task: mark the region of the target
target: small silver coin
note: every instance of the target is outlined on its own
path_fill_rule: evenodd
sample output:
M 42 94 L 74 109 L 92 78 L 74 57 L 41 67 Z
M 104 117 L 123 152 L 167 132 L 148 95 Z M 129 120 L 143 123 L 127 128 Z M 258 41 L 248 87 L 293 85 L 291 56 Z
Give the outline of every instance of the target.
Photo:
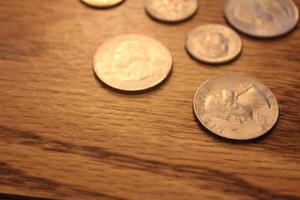
M 84 3 L 88 5 L 93 7 L 104 8 L 111 7 L 116 5 L 124 1 L 125 0 L 80 0 Z
M 148 14 L 154 18 L 162 21 L 169 22 L 177 22 L 185 20 L 193 16 L 196 12 L 198 7 L 198 3 L 197 0 L 144 0 L 145 8 Z
M 219 136 L 230 139 L 239 140 L 250 140 L 261 136 L 270 131 L 277 121 L 279 114 L 279 107 L 276 98 L 269 88 L 256 79 L 239 73 L 232 73 L 218 76 L 207 81 L 201 85 L 195 94 L 193 104 L 195 114 L 200 122 L 210 131 Z
M 230 28 L 226 26 L 217 24 L 210 24 L 206 25 L 202 25 L 190 32 L 187 37 L 186 44 L 186 48 L 191 55 L 196 59 L 203 62 L 213 64 L 219 64 L 226 63 L 236 58 L 240 53 L 242 49 L 242 42 L 238 34 Z
M 229 23 L 238 30 L 244 33 L 252 36 L 265 38 L 272 37 L 276 37 L 287 33 L 291 31 L 297 24 L 299 20 L 299 13 L 297 7 L 293 1 L 294 0 L 229 0 L 226 6 L 225 11 L 225 15 Z

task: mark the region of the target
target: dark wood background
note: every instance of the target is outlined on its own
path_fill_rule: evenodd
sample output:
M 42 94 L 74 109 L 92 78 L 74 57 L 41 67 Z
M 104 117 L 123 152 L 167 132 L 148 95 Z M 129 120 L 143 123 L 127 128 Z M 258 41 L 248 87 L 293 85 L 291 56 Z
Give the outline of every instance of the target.
M 199 25 L 207 23 L 217 23 L 226 24 L 223 14 L 225 0 L 199 0 L 199 11 L 191 20 L 182 23 L 170 25 L 151 20 L 144 12 L 142 0 L 129 0 L 114 8 L 101 10 L 88 7 L 76 0 L 0 0 L 0 189 L 0 193 L 63 199 L 198 199 L 300 199 L 300 35 L 299 26 L 292 33 L 280 38 L 269 40 L 258 40 L 242 35 L 244 49 L 240 58 L 231 64 L 215 67 L 199 63 L 189 57 L 184 48 L 186 33 Z M 222 140 L 211 135 L 198 123 L 193 114 L 192 103 L 194 93 L 200 84 L 211 77 L 228 72 L 243 72 L 256 77 L 270 87 L 279 101 L 281 112 L 279 122 L 269 135 L 256 141 L 245 143 L 234 143 Z M 103 86 L 95 77 L 92 70 L 92 59 L 96 48 L 109 38 L 124 33 L 141 33 L 158 39 L 170 48 L 174 57 L 174 70 L 168 81 L 156 90 L 134 95 L 117 93 Z M 298 7 L 300 6 L 300 0 L 296 0 Z

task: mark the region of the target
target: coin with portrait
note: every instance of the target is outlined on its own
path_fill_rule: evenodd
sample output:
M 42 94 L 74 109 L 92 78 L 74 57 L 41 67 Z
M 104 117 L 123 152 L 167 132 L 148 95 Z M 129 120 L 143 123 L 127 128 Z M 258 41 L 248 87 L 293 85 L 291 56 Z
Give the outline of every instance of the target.
M 279 107 L 275 97 L 268 87 L 256 79 L 239 73 L 232 73 L 218 76 L 207 81 L 199 87 L 195 94 L 193 104 L 195 114 L 200 122 L 209 130 L 219 136 L 230 139 L 241 140 L 247 140 L 256 138 L 261 136 L 268 132 L 276 124 L 279 114 Z
M 209 24 L 205 25 L 202 25 L 193 30 L 188 34 L 186 42 L 186 48 L 189 53 L 196 59 L 203 62 L 207 63 L 216 64 L 220 64 L 228 62 L 236 58 L 240 53 L 242 49 L 242 42 L 238 34 L 227 26 L 216 24 Z
M 225 15 L 229 23 L 234 27 L 240 31 L 246 34 L 253 36 L 266 38 L 267 37 L 274 37 L 279 36 L 285 34 L 293 29 L 297 24 L 299 20 L 299 14 L 298 9 L 293 0 L 229 0 L 226 6 L 225 11 Z
M 156 19 L 167 22 L 176 22 L 185 20 L 193 16 L 196 12 L 198 7 L 198 3 L 197 0 L 144 0 L 145 8 L 146 12 L 151 16 Z
M 99 47 L 94 57 L 93 66 L 94 66 L 94 70 L 99 79 L 106 84 L 116 89 L 128 91 L 139 91 L 154 87 L 167 78 L 172 68 L 172 57 L 169 49 L 156 40 L 152 38 L 138 34 L 129 34 L 127 35 L 120 35 L 109 40 Z
M 104 8 L 111 7 L 116 5 L 124 1 L 125 0 L 80 0 L 84 3 L 88 5 L 93 7 Z

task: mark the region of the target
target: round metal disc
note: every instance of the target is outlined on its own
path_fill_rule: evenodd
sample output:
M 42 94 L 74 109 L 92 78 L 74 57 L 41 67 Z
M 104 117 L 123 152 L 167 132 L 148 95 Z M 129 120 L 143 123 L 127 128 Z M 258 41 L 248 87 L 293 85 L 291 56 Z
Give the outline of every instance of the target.
M 114 6 L 124 1 L 125 0 L 80 0 L 84 3 L 90 6 L 94 7 L 105 8 Z
M 121 35 L 109 40 L 99 47 L 95 55 L 93 63 L 96 75 L 106 84 L 117 89 L 127 91 L 139 91 L 151 88 L 157 85 L 167 78 L 172 68 L 172 57 L 170 51 L 163 45 L 159 42 L 149 37 L 137 34 L 129 34 L 127 35 Z
M 227 26 L 216 24 L 209 24 L 207 25 L 202 25 L 190 32 L 188 35 L 186 43 L 186 47 L 189 53 L 196 59 L 203 62 L 213 64 L 219 64 L 226 63 L 236 58 L 240 53 L 242 49 L 242 42 L 238 34 Z
M 265 38 L 270 37 L 276 37 L 285 34 L 289 32 L 297 25 L 299 18 L 299 14 L 296 4 L 291 0 L 229 0 L 226 6 L 225 11 L 225 15 L 229 23 L 234 27 L 240 31 L 244 33 L 252 36 Z
M 197 0 L 144 0 L 145 8 L 148 14 L 154 18 L 160 20 L 160 21 L 171 22 L 177 22 L 185 20 L 193 16 L 196 12 L 198 7 L 198 3 Z
M 196 91 L 193 104 L 195 113 L 199 121 L 210 131 L 219 136 L 230 139 L 239 140 L 250 140 L 261 136 L 270 131 L 277 121 L 279 114 L 279 107 L 276 98 L 267 86 L 255 79 L 238 73 L 221 75 L 207 81 Z

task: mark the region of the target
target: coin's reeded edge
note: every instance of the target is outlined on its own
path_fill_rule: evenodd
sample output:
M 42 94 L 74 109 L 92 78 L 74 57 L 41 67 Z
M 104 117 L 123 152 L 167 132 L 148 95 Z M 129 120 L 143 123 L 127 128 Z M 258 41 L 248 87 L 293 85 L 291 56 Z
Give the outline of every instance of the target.
M 161 42 L 155 38 L 145 35 L 137 33 L 128 33 L 130 34 L 125 34 L 117 35 L 102 43 L 96 50 L 93 57 L 92 62 L 93 71 L 97 78 L 102 83 L 106 86 L 120 92 L 124 92 L 137 93 L 145 91 L 149 91 L 159 86 L 169 79 L 172 73 L 173 69 L 173 61 L 174 59 L 171 50 L 165 45 Z M 95 60 L 97 53 L 102 47 L 104 44 L 110 40 L 115 39 L 122 36 L 140 36 L 149 39 L 153 40 L 167 51 L 169 54 L 171 61 L 169 69 L 166 75 L 164 76 L 159 80 L 155 82 L 148 87 L 134 88 L 130 89 L 126 88 L 122 88 L 111 85 L 100 78 L 96 71 L 96 64 Z
M 293 5 L 294 10 L 295 8 L 296 18 L 297 18 L 294 25 L 287 31 L 283 31 L 276 34 L 260 35 L 253 33 L 248 32 L 243 30 L 239 26 L 235 26 L 233 22 L 231 20 L 228 13 L 230 13 L 229 10 L 229 3 L 233 0 L 228 0 L 225 7 L 224 16 L 226 21 L 230 26 L 231 27 L 239 33 L 253 38 L 264 39 L 269 39 L 281 37 L 287 35 L 292 32 L 297 28 L 297 26 L 299 23 L 300 16 L 299 11 L 297 6 L 293 0 L 290 1 Z
M 181 23 L 187 21 L 192 18 L 196 15 L 198 11 L 199 5 L 198 1 L 196 0 L 196 7 L 194 11 L 192 13 L 185 17 L 177 19 L 171 20 L 173 19 L 160 18 L 154 14 L 148 9 L 147 8 L 145 1 L 147 0 L 144 0 L 144 9 L 146 13 L 148 16 L 156 21 L 164 23 L 168 23 L 173 24 Z
M 203 82 L 198 88 L 195 92 L 193 100 L 193 111 L 199 123 L 208 131 L 218 137 L 231 141 L 241 141 L 239 142 L 246 141 L 252 141 L 254 140 L 262 137 L 269 133 L 274 127 L 277 123 L 279 119 L 280 115 L 280 106 L 276 97 L 269 87 L 263 83 L 258 79 L 254 77 L 248 76 L 247 74 L 239 72 L 236 72 L 232 73 L 228 73 L 220 75 L 216 75 L 213 77 Z M 270 128 L 258 136 L 256 137 L 246 139 L 238 138 L 232 138 L 221 135 L 209 129 L 205 123 L 201 120 L 201 118 L 197 112 L 197 107 L 196 103 L 197 97 L 200 91 L 207 83 L 216 79 L 219 77 L 230 76 L 235 76 L 237 75 L 252 79 L 256 81 L 266 87 L 272 94 L 276 102 L 278 113 L 277 111 L 276 119 Z
M 204 24 L 197 27 L 193 29 L 186 35 L 185 44 L 185 48 L 188 54 L 195 60 L 200 62 L 204 64 L 213 65 L 224 65 L 232 62 L 238 59 L 241 55 L 243 51 L 243 42 L 239 34 L 235 30 L 228 26 L 222 24 L 214 23 L 210 23 L 208 24 Z M 237 54 L 231 58 L 230 59 L 226 59 L 220 60 L 220 59 L 216 61 L 210 60 L 206 60 L 196 56 L 196 55 L 193 54 L 189 47 L 189 41 L 188 43 L 191 34 L 197 29 L 202 26 L 207 26 L 209 25 L 213 25 L 222 26 L 228 29 L 238 36 L 238 39 L 240 43 L 239 49 Z
M 103 5 L 103 6 L 91 4 L 87 2 L 84 0 L 79 0 L 81 3 L 91 8 L 98 9 L 108 9 L 121 5 L 119 4 L 123 4 L 126 0 L 120 0 L 120 1 L 113 4 L 107 5 Z

